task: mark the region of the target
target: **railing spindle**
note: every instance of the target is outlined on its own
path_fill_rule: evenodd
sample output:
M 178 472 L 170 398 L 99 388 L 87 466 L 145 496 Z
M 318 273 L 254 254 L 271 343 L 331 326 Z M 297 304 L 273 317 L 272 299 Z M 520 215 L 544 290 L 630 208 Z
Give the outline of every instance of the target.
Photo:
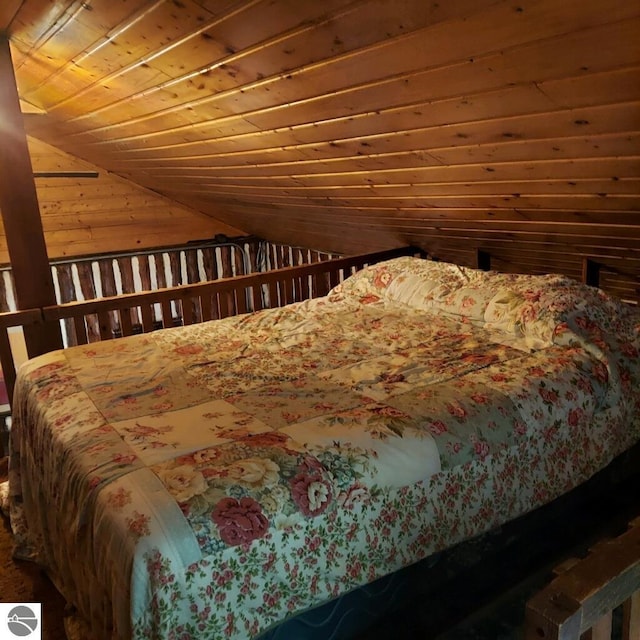
M 88 344 L 88 332 L 85 323 L 85 316 L 75 316 L 73 319 L 74 330 L 77 344 L 79 345 Z
M 122 336 L 129 336 L 133 334 L 133 325 L 132 320 L 133 310 L 129 309 L 121 309 L 119 313 L 120 319 L 120 330 Z
M 98 316 L 100 335 L 100 340 L 107 340 L 113 338 L 113 334 L 111 318 L 111 312 L 106 310 L 98 312 Z
M 142 323 L 143 332 L 148 332 L 152 331 L 154 327 L 153 307 L 150 303 L 145 305 L 141 305 L 140 310 L 141 311 Z
M 187 297 L 180 297 L 182 312 L 183 325 L 188 325 L 193 324 L 193 307 L 191 298 Z
M 640 589 L 634 593 L 623 604 L 623 621 L 622 640 L 633 640 L 636 638 L 640 638 Z

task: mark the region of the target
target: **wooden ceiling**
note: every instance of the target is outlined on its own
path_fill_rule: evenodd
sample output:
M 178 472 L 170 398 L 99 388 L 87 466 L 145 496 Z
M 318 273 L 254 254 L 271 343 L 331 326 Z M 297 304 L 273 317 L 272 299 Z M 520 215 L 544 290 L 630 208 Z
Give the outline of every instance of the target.
M 579 278 L 585 257 L 603 265 L 603 285 L 628 299 L 639 299 L 640 267 L 640 2 L 623 0 L 4 0 L 0 5 L 0 30 L 9 34 L 19 93 L 25 108 L 43 113 L 24 116 L 28 135 L 240 230 L 281 242 L 346 253 L 413 243 L 443 259 L 473 265 L 478 249 L 489 253 L 496 268 L 534 272 L 559 271 Z

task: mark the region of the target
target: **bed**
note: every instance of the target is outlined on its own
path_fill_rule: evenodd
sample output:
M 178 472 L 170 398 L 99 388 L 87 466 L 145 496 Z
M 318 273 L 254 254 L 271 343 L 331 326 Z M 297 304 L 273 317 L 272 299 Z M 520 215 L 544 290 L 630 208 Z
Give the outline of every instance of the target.
M 637 311 L 597 290 L 558 275 L 526 276 L 486 272 L 404 256 L 364 268 L 331 290 L 327 296 L 275 309 L 51 352 L 27 362 L 19 371 L 14 397 L 9 490 L 9 507 L 19 555 L 42 562 L 65 598 L 77 608 L 95 638 L 252 638 L 272 634 L 285 621 L 315 609 L 553 500 L 587 480 L 640 439 L 640 317 Z

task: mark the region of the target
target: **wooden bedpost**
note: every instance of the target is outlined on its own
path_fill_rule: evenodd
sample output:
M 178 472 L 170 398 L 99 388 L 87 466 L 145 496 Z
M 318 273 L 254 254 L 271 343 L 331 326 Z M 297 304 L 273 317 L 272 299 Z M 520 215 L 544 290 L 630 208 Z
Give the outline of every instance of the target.
M 37 308 L 56 304 L 55 292 L 47 252 L 30 157 L 22 117 L 8 38 L 5 34 L 0 34 L 0 130 L 2 137 L 0 144 L 0 207 L 16 290 L 17 309 Z M 37 326 L 24 327 L 24 335 L 29 358 L 63 346 L 59 323 L 50 322 Z

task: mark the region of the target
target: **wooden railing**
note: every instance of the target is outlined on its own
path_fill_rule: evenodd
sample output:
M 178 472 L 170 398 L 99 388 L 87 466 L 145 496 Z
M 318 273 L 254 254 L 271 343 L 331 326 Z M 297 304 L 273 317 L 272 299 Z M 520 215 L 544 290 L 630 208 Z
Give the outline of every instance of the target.
M 64 321 L 73 325 L 73 331 L 78 344 L 147 332 L 166 327 L 183 325 L 271 308 L 325 295 L 334 286 L 353 273 L 367 265 L 398 256 L 416 254 L 415 250 L 408 248 L 397 249 L 348 257 L 247 275 L 141 293 L 136 293 L 0 314 L 0 360 L 10 402 L 12 398 L 16 375 L 16 369 L 8 334 L 8 328 L 30 326 L 52 321 Z
M 570 559 L 556 571 L 557 577 L 528 601 L 526 609 L 524 640 L 610 640 L 613 636 L 625 640 L 637 640 L 640 636 L 640 518 L 635 518 L 627 531 L 618 537 L 597 544 L 584 559 Z M 612 636 L 614 613 L 619 607 L 622 611 L 619 632 Z

